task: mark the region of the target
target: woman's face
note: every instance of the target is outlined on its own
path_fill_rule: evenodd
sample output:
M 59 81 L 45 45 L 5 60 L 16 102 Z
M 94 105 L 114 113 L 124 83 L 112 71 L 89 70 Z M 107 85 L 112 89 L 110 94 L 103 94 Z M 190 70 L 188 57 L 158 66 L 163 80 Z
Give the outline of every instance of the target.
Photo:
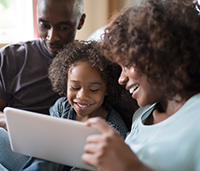
M 120 67 L 121 65 L 122 70 L 121 74 L 118 80 L 119 84 L 124 85 L 125 85 L 127 90 L 132 94 L 132 98 L 136 99 L 138 104 L 140 107 L 145 106 L 149 104 L 152 104 L 159 101 L 163 99 L 163 98 L 162 94 L 158 92 L 158 90 L 151 86 L 151 85 L 147 80 L 147 76 L 136 70 L 136 69 L 133 65 L 129 67 L 124 66 L 119 63 Z
M 84 118 L 86 119 L 93 116 L 101 116 L 103 107 L 102 106 L 106 92 L 106 85 L 103 80 L 100 73 L 95 67 L 91 67 L 88 63 L 87 61 L 77 61 L 76 63 L 71 66 L 68 72 L 67 95 L 68 100 L 76 112 L 78 117 L 80 118 Z

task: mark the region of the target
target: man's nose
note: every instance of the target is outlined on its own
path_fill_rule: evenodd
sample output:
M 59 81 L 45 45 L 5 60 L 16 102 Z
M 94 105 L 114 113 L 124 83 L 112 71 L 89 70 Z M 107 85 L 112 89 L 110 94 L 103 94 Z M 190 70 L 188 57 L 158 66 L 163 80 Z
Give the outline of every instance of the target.
M 46 39 L 51 43 L 53 43 L 59 41 L 60 39 L 58 32 L 53 28 L 49 29 L 51 30 L 48 30 L 47 38 Z

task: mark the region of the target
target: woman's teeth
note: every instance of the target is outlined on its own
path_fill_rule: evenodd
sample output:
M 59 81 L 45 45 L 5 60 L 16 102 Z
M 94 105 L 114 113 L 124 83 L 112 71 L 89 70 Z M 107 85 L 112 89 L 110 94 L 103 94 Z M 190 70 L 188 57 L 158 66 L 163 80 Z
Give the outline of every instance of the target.
M 129 91 L 131 94 L 139 87 L 139 84 L 134 84 L 136 85 L 132 85 L 134 86 L 130 88 Z

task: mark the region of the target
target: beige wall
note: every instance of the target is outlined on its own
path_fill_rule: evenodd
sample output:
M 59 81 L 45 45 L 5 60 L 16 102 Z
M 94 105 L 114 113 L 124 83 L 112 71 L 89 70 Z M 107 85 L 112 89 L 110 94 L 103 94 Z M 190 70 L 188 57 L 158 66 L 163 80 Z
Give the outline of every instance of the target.
M 136 3 L 140 1 L 138 0 L 85 0 L 84 3 L 84 10 L 86 14 L 86 18 L 85 23 L 82 29 L 77 31 L 76 39 L 79 39 L 86 40 L 94 31 L 103 26 L 106 25 L 109 19 L 115 12 L 119 10 L 125 6 L 130 3 Z
M 0 48 L 6 45 L 8 44 L 1 44 L 0 42 Z
M 90 34 L 96 30 L 97 29 L 106 24 L 107 20 L 108 8 L 108 0 L 85 0 L 84 3 L 84 10 L 86 14 L 86 19 L 84 25 L 82 29 L 77 31 L 76 39 L 82 39 L 84 40 L 88 38 Z

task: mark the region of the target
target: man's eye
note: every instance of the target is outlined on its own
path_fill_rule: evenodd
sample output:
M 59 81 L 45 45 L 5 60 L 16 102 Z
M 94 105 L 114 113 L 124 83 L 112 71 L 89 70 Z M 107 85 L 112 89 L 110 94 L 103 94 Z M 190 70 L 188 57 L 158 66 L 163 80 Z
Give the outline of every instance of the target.
M 61 26 L 60 29 L 63 30 L 67 30 L 71 27 L 69 26 Z
M 51 25 L 47 24 L 41 22 L 39 23 L 41 27 L 46 28 L 48 28 L 49 30 L 50 26 Z

